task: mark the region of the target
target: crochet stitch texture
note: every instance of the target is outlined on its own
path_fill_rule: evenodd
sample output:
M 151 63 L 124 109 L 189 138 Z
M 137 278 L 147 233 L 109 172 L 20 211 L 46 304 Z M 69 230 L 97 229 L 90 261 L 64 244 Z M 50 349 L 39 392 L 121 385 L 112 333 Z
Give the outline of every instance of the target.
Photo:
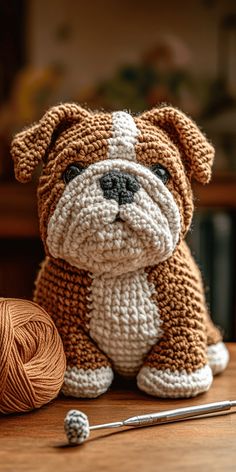
M 34 299 L 50 313 L 62 338 L 68 363 L 62 392 L 78 397 L 95 397 L 105 392 L 112 383 L 114 371 L 126 376 L 136 376 L 139 388 L 152 395 L 163 397 L 185 397 L 194 396 L 209 389 L 213 375 L 224 370 L 228 361 L 228 353 L 219 331 L 213 324 L 207 311 L 200 273 L 184 240 L 190 225 L 193 211 L 191 180 L 195 179 L 202 183 L 210 181 L 214 151 L 195 123 L 182 112 L 170 106 L 162 106 L 135 117 L 124 111 L 111 113 L 92 113 L 75 104 L 64 104 L 51 108 L 38 123 L 18 134 L 13 141 L 12 148 L 16 177 L 22 182 L 29 181 L 36 166 L 42 161 L 43 167 L 38 188 L 38 201 L 40 229 L 46 255 L 37 278 Z

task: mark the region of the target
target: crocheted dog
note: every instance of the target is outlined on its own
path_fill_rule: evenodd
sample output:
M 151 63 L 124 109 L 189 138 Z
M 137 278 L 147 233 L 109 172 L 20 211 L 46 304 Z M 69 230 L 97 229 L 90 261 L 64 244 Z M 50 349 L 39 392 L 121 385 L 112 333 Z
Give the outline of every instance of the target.
M 68 363 L 62 392 L 78 397 L 96 397 L 108 389 L 113 379 L 113 370 L 125 376 L 136 376 L 139 388 L 152 395 L 163 397 L 191 397 L 208 390 L 212 382 L 212 374 L 221 372 L 228 363 L 228 352 L 222 341 L 221 335 L 207 314 L 200 274 L 184 241 L 193 214 L 193 201 L 190 181 L 194 178 L 203 184 L 210 180 L 214 151 L 196 125 L 185 114 L 169 106 L 163 106 L 134 117 L 123 111 L 111 113 L 92 113 L 75 104 L 65 104 L 51 108 L 38 123 L 18 134 L 13 141 L 12 151 L 17 179 L 22 182 L 29 181 L 36 166 L 42 162 L 42 174 L 39 181 L 38 194 L 40 229 L 46 252 L 46 258 L 38 275 L 34 299 L 52 315 L 63 341 Z

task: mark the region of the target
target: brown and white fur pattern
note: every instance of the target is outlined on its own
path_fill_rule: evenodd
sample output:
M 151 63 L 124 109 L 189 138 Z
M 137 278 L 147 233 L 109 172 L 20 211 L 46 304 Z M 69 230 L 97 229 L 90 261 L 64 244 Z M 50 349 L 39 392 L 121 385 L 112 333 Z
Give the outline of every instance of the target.
M 212 373 L 220 373 L 227 365 L 228 353 L 217 330 L 207 315 L 199 273 L 183 240 L 191 220 L 192 210 L 191 176 L 202 182 L 209 180 L 213 151 L 194 123 L 181 112 L 170 107 L 163 107 L 134 118 L 124 111 L 107 114 L 92 114 L 75 105 L 69 104 L 56 107 L 47 113 L 40 123 L 16 136 L 12 149 L 17 175 L 21 181 L 28 180 L 35 165 L 44 157 L 45 163 L 39 186 L 39 211 L 41 231 L 47 255 L 37 281 L 35 299 L 51 313 L 64 342 L 68 363 L 63 390 L 65 394 L 80 397 L 96 397 L 107 390 L 113 379 L 113 370 L 124 376 L 137 376 L 138 387 L 150 394 L 162 397 L 188 397 L 206 391 L 212 383 Z M 112 176 L 116 174 L 135 177 L 135 191 L 129 190 L 129 177 L 126 181 L 124 193 L 131 191 L 132 198 L 121 194 L 122 204 L 117 196 L 108 198 L 101 183 L 103 176 Z M 75 283 L 67 285 L 66 273 L 75 273 L 79 292 L 82 278 L 86 306 L 82 307 L 75 295 Z M 65 184 L 62 177 L 68 165 L 78 162 L 83 166 L 82 172 Z M 177 293 L 170 287 L 178 287 L 181 271 L 182 285 L 188 280 L 185 298 L 179 310 Z M 159 163 L 169 171 L 171 181 L 167 184 L 151 170 Z M 63 299 L 68 308 L 63 319 Z M 96 353 L 91 357 L 91 342 Z M 162 292 L 167 280 L 167 288 Z M 191 150 L 191 131 L 193 143 Z

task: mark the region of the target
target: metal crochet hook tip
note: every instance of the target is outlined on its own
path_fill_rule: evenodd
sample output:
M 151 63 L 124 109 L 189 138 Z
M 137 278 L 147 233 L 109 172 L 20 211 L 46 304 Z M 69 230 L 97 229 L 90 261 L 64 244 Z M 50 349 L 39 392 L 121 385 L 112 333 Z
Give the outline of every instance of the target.
M 225 411 L 229 411 L 232 407 L 236 407 L 236 400 L 232 401 L 224 401 L 177 409 L 168 410 L 156 413 L 152 413 L 148 414 L 131 417 L 121 421 L 91 426 L 90 427 L 88 418 L 84 413 L 78 410 L 70 410 L 67 414 L 64 421 L 64 428 L 70 445 L 81 444 L 89 437 L 90 431 L 109 428 L 130 427 L 138 427 L 155 425 L 179 421 L 194 418 L 198 416 Z

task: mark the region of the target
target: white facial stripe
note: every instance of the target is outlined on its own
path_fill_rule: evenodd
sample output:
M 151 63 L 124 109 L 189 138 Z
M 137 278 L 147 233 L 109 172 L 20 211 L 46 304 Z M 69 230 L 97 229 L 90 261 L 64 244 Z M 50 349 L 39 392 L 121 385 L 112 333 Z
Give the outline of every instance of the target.
M 117 159 L 117 158 L 129 160 L 136 160 L 135 149 L 135 145 L 137 142 L 139 133 L 140 133 L 131 115 L 124 111 L 112 112 L 112 137 L 108 141 L 108 157 L 111 159 Z

